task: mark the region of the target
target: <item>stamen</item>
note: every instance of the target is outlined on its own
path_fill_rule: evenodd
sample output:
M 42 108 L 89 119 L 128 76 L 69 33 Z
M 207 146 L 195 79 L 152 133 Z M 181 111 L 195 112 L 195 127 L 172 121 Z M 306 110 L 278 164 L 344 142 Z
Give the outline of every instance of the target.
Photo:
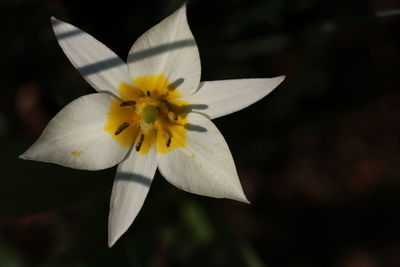
M 169 147 L 170 147 L 172 139 L 170 136 L 169 139 L 167 141 L 166 146 Z
M 121 107 L 128 106 L 134 106 L 136 103 L 136 101 L 132 101 L 134 100 L 130 101 L 126 101 L 121 103 L 120 105 Z
M 177 118 L 177 114 L 172 111 L 169 111 L 168 114 L 168 118 L 171 120 L 176 121 L 178 117 Z
M 169 114 L 167 113 L 171 110 L 170 109 L 167 102 L 165 102 L 167 101 L 163 99 L 163 101 L 162 99 L 159 105 L 160 111 L 165 114 Z
M 170 147 L 172 139 L 172 137 L 170 133 L 166 131 L 164 131 L 162 135 L 166 142 L 166 146 L 169 147 Z
M 145 135 L 141 134 L 140 138 L 136 144 L 136 151 L 140 151 L 141 148 L 143 144 L 144 140 L 144 136 Z
M 127 122 L 125 122 L 121 124 L 116 130 L 114 134 L 117 135 L 118 135 L 124 130 L 128 127 L 129 127 L 129 123 Z
M 151 92 L 150 91 L 146 91 L 147 96 L 151 96 Z

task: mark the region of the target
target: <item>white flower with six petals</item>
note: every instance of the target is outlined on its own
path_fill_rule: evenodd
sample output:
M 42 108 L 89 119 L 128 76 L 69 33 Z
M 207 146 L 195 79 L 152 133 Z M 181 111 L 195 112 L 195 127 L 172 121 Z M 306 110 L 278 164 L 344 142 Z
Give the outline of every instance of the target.
M 65 22 L 52 18 L 53 27 L 60 46 L 75 67 L 98 93 L 82 96 L 66 106 L 51 120 L 38 140 L 20 157 L 26 159 L 54 163 L 73 168 L 88 170 L 99 170 L 118 165 L 115 181 L 112 189 L 109 220 L 109 247 L 113 245 L 132 223 L 142 206 L 157 168 L 168 181 L 180 189 L 197 194 L 211 197 L 232 199 L 248 203 L 242 189 L 230 151 L 222 135 L 210 120 L 240 110 L 263 98 L 284 80 L 284 76 L 273 78 L 228 80 L 200 82 L 200 62 L 198 50 L 186 19 L 186 9 L 185 5 L 142 35 L 134 44 L 129 52 L 127 64 L 101 43 L 88 34 Z

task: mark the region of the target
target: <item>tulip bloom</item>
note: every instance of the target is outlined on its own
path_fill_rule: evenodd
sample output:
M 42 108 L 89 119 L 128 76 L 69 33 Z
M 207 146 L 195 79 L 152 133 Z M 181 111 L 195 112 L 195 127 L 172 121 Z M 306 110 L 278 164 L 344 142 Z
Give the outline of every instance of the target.
M 132 223 L 142 206 L 157 168 L 170 183 L 183 190 L 201 195 L 219 198 L 227 198 L 249 203 L 240 183 L 231 153 L 225 140 L 211 120 L 231 113 L 246 107 L 264 97 L 283 81 L 284 76 L 269 78 L 228 80 L 200 82 L 200 60 L 197 46 L 188 25 L 186 15 L 186 7 L 184 6 L 142 35 L 132 46 L 126 63 L 108 48 L 88 34 L 65 22 L 52 18 L 53 27 L 60 46 L 71 62 L 97 92 L 80 97 L 66 106 L 51 120 L 38 140 L 20 157 L 26 159 L 54 163 L 73 168 L 87 170 L 99 170 L 118 165 L 116 176 L 112 191 L 109 220 L 109 246 L 111 247 Z

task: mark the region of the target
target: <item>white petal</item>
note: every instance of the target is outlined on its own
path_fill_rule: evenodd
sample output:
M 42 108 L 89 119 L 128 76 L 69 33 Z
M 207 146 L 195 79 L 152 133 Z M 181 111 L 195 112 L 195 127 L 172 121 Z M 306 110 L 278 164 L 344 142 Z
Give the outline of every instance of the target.
M 109 220 L 109 233 L 108 237 L 109 247 L 111 247 L 130 226 L 140 210 L 147 195 L 157 167 L 155 145 L 147 154 L 143 155 L 139 154 L 133 149 L 125 160 L 119 164 L 117 171 L 116 178 L 113 186 L 111 198 Z
M 135 42 L 130 51 L 128 57 L 128 67 L 131 74 L 134 78 L 140 76 L 164 74 L 173 85 L 178 88 L 179 92 L 184 96 L 189 96 L 196 90 L 199 84 L 201 68 L 199 55 L 196 43 L 188 25 L 186 14 L 186 6 L 184 5 L 168 17 L 145 33 Z
M 228 198 L 248 203 L 242 189 L 230 151 L 223 137 L 214 124 L 208 119 L 202 115 L 189 112 L 188 119 L 190 123 L 187 127 L 187 143 L 185 148 L 178 148 L 166 154 L 158 154 L 157 159 L 160 172 L 168 181 L 177 187 L 186 191 L 201 195 L 219 198 Z
M 192 96 L 185 98 L 190 104 L 191 110 L 201 113 L 212 119 L 220 117 L 240 110 L 256 102 L 268 94 L 284 80 L 285 76 L 281 76 L 273 78 L 261 78 L 228 80 L 210 81 L 202 82 L 196 92 Z
M 67 105 L 51 120 L 40 137 L 20 158 L 59 164 L 63 166 L 79 169 L 92 170 L 97 170 L 111 167 L 119 163 L 125 156 L 130 147 L 122 147 L 106 132 L 103 129 L 107 119 L 107 115 L 110 105 L 114 98 L 110 95 L 101 93 L 96 93 L 80 97 Z
M 126 63 L 122 60 L 113 52 L 103 44 L 85 32 L 72 25 L 56 19 L 53 16 L 51 20 L 52 21 L 54 32 L 61 47 L 75 68 L 77 68 L 83 76 L 93 88 L 99 92 L 109 92 L 117 96 L 118 96 L 117 88 L 121 82 L 130 83 L 131 81 Z

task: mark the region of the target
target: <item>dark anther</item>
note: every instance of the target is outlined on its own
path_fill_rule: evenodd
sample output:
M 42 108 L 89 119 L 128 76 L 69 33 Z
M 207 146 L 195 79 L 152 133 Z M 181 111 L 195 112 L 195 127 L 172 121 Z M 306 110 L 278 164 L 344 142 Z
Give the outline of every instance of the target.
M 166 145 L 168 147 L 170 147 L 172 139 L 170 135 L 167 140 Z
M 147 96 L 151 96 L 151 92 L 150 91 L 146 91 Z
M 120 105 L 121 107 L 128 106 L 132 106 L 136 104 L 136 102 L 132 100 L 133 101 L 126 101 L 121 103 Z
M 170 133 L 166 131 L 164 131 L 162 135 L 164 139 L 166 142 L 166 146 L 169 147 L 170 147 L 172 139 L 172 137 Z
M 116 135 L 118 135 L 129 126 L 129 123 L 125 122 L 123 123 L 116 129 L 115 134 Z
M 172 91 L 173 90 L 174 90 L 180 86 L 184 81 L 184 79 L 182 78 L 180 78 L 176 80 L 175 81 L 168 85 L 168 89 Z
M 142 147 L 144 140 L 144 136 L 142 133 L 139 140 L 137 143 L 135 149 L 136 147 L 136 151 L 140 151 L 141 147 Z

